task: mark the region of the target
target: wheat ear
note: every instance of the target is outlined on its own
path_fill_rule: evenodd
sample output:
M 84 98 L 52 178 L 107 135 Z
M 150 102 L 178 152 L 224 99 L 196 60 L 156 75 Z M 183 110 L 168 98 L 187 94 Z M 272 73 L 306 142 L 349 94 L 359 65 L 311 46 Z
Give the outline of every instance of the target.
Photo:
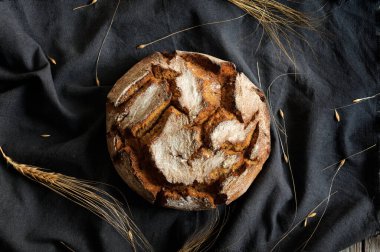
M 289 46 L 291 45 L 289 35 L 292 34 L 300 38 L 311 47 L 305 37 L 296 30 L 297 27 L 305 28 L 311 30 L 316 31 L 316 27 L 315 23 L 312 19 L 301 12 L 285 5 L 274 0 L 227 0 L 238 7 L 257 20 L 262 26 L 265 31 L 272 40 L 292 63 L 295 63 L 292 53 L 289 53 L 282 40 L 283 38 Z
M 26 177 L 37 182 L 64 197 L 85 208 L 104 220 L 116 229 L 120 234 L 124 238 L 130 243 L 134 251 L 136 251 L 136 247 L 140 247 L 145 251 L 153 251 L 153 249 L 142 233 L 131 219 L 123 208 L 122 203 L 105 191 L 96 186 L 101 183 L 79 179 L 54 172 L 48 172 L 39 167 L 25 164 L 18 163 L 5 154 L 2 148 L 0 146 L 0 151 L 5 160 L 17 171 Z

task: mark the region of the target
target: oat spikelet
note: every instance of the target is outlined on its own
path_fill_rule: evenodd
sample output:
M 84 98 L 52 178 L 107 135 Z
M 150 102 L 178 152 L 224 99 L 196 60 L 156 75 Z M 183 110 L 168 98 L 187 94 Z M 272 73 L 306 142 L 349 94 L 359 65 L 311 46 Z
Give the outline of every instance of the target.
M 304 241 L 304 245 L 302 245 L 301 251 L 305 250 L 305 249 L 310 241 L 314 235 L 327 211 L 330 201 L 332 194 L 332 189 L 335 179 L 338 174 L 340 170 L 341 169 L 337 169 L 332 178 L 329 188 L 326 204 L 320 217 L 312 232 L 305 242 Z
M 122 203 L 105 191 L 96 186 L 100 183 L 84 180 L 83 180 L 57 173 L 44 171 L 42 168 L 30 165 L 18 163 L 5 154 L 2 148 L 0 146 L 0 152 L 4 158 L 14 169 L 28 178 L 39 183 L 44 186 L 90 211 L 110 224 L 119 232 L 119 234 L 129 242 L 134 250 L 136 250 L 136 245 L 145 251 L 153 251 L 152 247 L 132 220 L 128 215 L 123 208 Z
M 284 111 L 283 113 L 282 109 L 279 109 L 279 113 L 282 119 L 284 120 L 285 118 Z
M 302 219 L 291 227 L 277 242 L 272 248 L 270 251 L 271 252 L 275 250 L 281 243 L 284 240 L 303 222 L 305 223 L 305 219 Z M 312 213 L 318 209 L 324 202 L 329 201 L 331 197 L 337 193 L 339 191 L 332 192 L 334 193 L 329 194 L 329 196 L 324 199 L 314 208 L 309 212 Z M 306 218 L 311 214 L 307 214 L 309 215 L 304 218 Z M 305 224 L 304 225 L 305 227 Z
M 317 214 L 318 213 L 313 212 L 309 214 L 308 217 L 309 218 L 315 217 Z
M 332 110 L 342 109 L 345 108 L 350 107 L 354 105 L 358 105 L 357 104 L 362 102 L 365 101 L 373 99 L 380 95 L 380 93 L 376 93 L 378 94 L 375 94 L 371 96 L 360 98 L 358 98 L 353 100 L 352 103 L 344 105 L 331 109 Z
M 285 154 L 287 153 L 283 153 L 283 156 L 286 163 L 290 162 L 289 161 L 289 159 L 287 155 Z
M 56 65 L 57 65 L 57 63 L 55 59 L 51 57 L 48 56 L 49 61 L 53 64 Z
M 377 94 L 367 97 L 355 99 L 354 98 L 353 103 L 359 103 L 366 100 L 372 99 L 380 95 L 380 93 L 377 93 Z
M 334 110 L 335 118 L 338 122 L 340 122 L 340 116 L 337 110 L 337 109 Z
M 306 218 L 305 217 L 304 223 L 304 227 L 306 227 L 308 223 L 308 219 L 311 218 L 315 217 L 317 214 L 314 212 L 311 213 L 310 212 Z
M 139 45 L 135 48 L 139 49 L 142 49 L 146 47 L 148 45 L 142 44 L 140 45 Z
M 50 134 L 41 134 L 40 136 L 43 138 L 47 138 L 51 136 Z
M 97 3 L 97 0 L 93 0 L 88 4 L 83 5 L 73 8 L 74 11 L 80 9 L 91 6 Z
M 329 189 L 328 198 L 326 205 L 316 225 L 311 234 L 302 246 L 301 251 L 305 249 L 310 241 L 314 235 L 320 224 L 327 210 L 329 203 L 331 195 L 332 188 L 336 177 L 348 158 L 351 158 L 364 152 L 367 151 L 376 146 L 376 144 L 373 145 L 363 150 L 353 154 L 345 158 L 334 164 L 332 165 L 334 166 L 338 164 L 340 164 L 339 165 L 332 178 Z M 328 168 L 332 166 L 329 166 L 323 169 L 324 170 Z
M 339 164 L 338 169 L 338 170 L 342 168 L 345 163 L 346 159 L 342 159 Z

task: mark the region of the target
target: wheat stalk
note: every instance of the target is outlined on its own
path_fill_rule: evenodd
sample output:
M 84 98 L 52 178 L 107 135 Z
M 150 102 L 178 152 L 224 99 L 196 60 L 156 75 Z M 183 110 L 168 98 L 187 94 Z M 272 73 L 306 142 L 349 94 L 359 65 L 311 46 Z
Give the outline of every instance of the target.
M 281 118 L 283 122 L 283 126 L 281 123 L 278 123 L 276 118 L 274 115 L 271 101 L 271 97 L 270 97 L 272 85 L 280 78 L 284 76 L 293 75 L 297 76 L 297 73 L 289 73 L 287 74 L 282 74 L 273 79 L 273 80 L 269 85 L 266 92 L 266 96 L 269 109 L 270 115 L 273 121 L 275 122 L 275 126 L 277 125 L 281 125 L 283 129 L 285 137 L 285 148 L 281 137 L 281 136 L 279 132 L 280 128 L 279 127 L 275 127 L 275 131 L 279 139 L 280 145 L 284 160 L 286 163 L 289 169 L 292 185 L 292 189 L 294 197 L 294 206 L 295 210 L 292 222 L 291 221 L 290 227 L 292 226 L 297 217 L 298 211 L 298 204 L 297 193 L 293 171 L 289 158 L 288 142 L 287 137 L 285 121 L 285 115 L 282 109 L 281 108 L 279 112 Z
M 58 242 L 65 248 L 69 251 L 71 252 L 75 252 L 76 251 L 64 242 L 62 241 Z
M 293 225 L 293 227 L 286 232 L 285 233 L 277 242 L 272 248 L 270 251 L 271 252 L 272 252 L 279 246 L 281 242 L 285 239 L 303 222 L 310 216 L 313 215 L 313 217 L 314 217 L 313 213 L 325 202 L 331 200 L 329 199 L 339 191 L 334 191 L 336 192 L 331 193 L 324 199 L 315 207 L 311 210 L 310 210 L 308 215 L 303 218 L 298 222 Z
M 298 27 L 304 28 L 315 31 L 316 27 L 312 19 L 301 12 L 278 2 L 274 0 L 227 0 L 243 10 L 258 21 L 268 35 L 292 63 L 295 63 L 293 58 L 286 49 L 282 40 L 283 39 L 290 45 L 289 35 L 293 34 L 303 40 L 308 44 L 307 39 L 294 29 Z
M 100 86 L 100 81 L 98 75 L 98 69 L 100 58 L 104 45 L 109 33 L 112 26 L 118 9 L 120 4 L 120 0 L 118 0 L 117 4 L 114 11 L 109 25 L 106 32 L 105 36 L 104 36 L 100 47 L 98 53 L 96 61 L 95 72 L 96 85 L 99 86 Z
M 44 171 L 41 167 L 18 163 L 5 154 L 2 148 L 0 146 L 0 151 L 5 160 L 17 171 L 26 177 L 37 182 L 64 197 L 85 208 L 104 220 L 115 228 L 120 234 L 124 238 L 130 243 L 134 251 L 136 251 L 136 245 L 143 249 L 145 251 L 153 251 L 153 249 L 145 237 L 125 211 L 124 211 L 122 203 L 105 191 L 97 187 L 99 183 L 75 178 L 58 173 Z
M 335 172 L 333 176 L 330 184 L 329 189 L 327 200 L 325 207 L 323 210 L 322 214 L 312 232 L 308 238 L 303 244 L 301 250 L 302 251 L 305 249 L 309 242 L 312 238 L 317 230 L 322 220 L 326 213 L 327 209 L 328 208 L 332 193 L 331 194 L 335 179 L 338 174 L 340 170 L 343 166 L 345 162 L 345 160 L 342 160 L 339 164 L 337 171 Z
M 330 109 L 333 110 L 334 110 L 335 117 L 338 122 L 340 121 L 340 116 L 338 112 L 338 110 L 353 106 L 358 104 L 364 101 L 367 101 L 375 98 L 379 96 L 380 94 L 380 93 L 377 93 L 373 95 L 367 97 L 357 98 L 353 100 L 352 99 L 352 103 L 344 105 L 334 108 Z
M 227 0 L 230 2 L 246 12 L 246 13 L 238 17 L 224 20 L 205 23 L 178 30 L 179 31 L 174 32 L 147 43 L 141 44 L 136 47 L 138 49 L 142 49 L 157 42 L 158 42 L 180 33 L 204 26 L 219 24 L 234 21 L 248 15 L 258 20 L 259 24 L 262 24 L 263 29 L 287 57 L 290 61 L 294 63 L 294 59 L 293 58 L 286 49 L 282 41 L 282 37 L 290 45 L 289 35 L 293 34 L 303 39 L 308 44 L 307 40 L 298 32 L 294 28 L 299 27 L 306 28 L 312 30 L 316 30 L 314 23 L 312 20 L 301 12 L 291 8 L 274 0 Z
M 182 29 L 164 36 L 148 43 L 138 45 L 138 46 L 135 47 L 138 49 L 142 49 L 157 42 L 161 41 L 177 34 L 191 30 L 197 28 L 204 26 L 213 25 L 229 22 L 240 19 L 247 15 L 247 13 L 237 17 L 219 21 L 215 21 L 197 25 Z

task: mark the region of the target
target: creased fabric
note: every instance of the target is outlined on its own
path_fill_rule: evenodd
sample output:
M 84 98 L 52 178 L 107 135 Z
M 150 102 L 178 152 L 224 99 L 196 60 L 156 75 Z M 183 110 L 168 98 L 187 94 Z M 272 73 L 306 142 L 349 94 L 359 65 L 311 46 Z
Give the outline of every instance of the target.
M 309 44 L 297 37 L 292 38 L 291 47 L 296 63 L 292 64 L 257 26 L 257 21 L 248 16 L 231 22 L 202 27 L 185 32 L 142 49 L 136 49 L 137 45 L 148 42 L 178 30 L 199 24 L 238 17 L 244 13 L 238 8 L 224 0 L 164 0 L 122 1 L 100 57 L 99 68 L 100 88 L 95 83 L 95 61 L 117 1 L 98 0 L 96 5 L 75 11 L 71 9 L 86 2 L 74 1 L 2 1 L 0 5 L 0 144 L 9 155 L 19 162 L 36 165 L 71 176 L 108 183 L 118 188 L 126 196 L 135 221 L 157 251 L 176 251 L 193 232 L 205 223 L 210 212 L 184 212 L 152 206 L 130 190 L 117 174 L 108 155 L 105 139 L 105 109 L 106 95 L 118 78 L 142 58 L 156 51 L 184 50 L 206 53 L 232 62 L 254 82 L 266 91 L 271 82 L 278 77 L 271 87 L 270 98 L 273 113 L 279 122 L 278 110 L 282 109 L 285 113 L 290 159 L 294 174 L 298 203 L 297 221 L 301 220 L 328 195 L 330 183 L 337 166 L 322 171 L 323 168 L 377 143 L 377 147 L 348 159 L 336 178 L 332 189 L 333 195 L 321 224 L 306 248 L 307 251 L 337 251 L 379 232 L 379 215 L 380 99 L 373 99 L 339 110 L 341 122 L 335 121 L 333 108 L 352 103 L 352 99 L 370 96 L 380 92 L 379 75 L 379 54 L 375 12 L 379 1 L 329 1 L 317 14 L 324 17 L 317 32 L 301 31 Z M 0 159 L 0 251 L 68 251 L 59 241 L 64 242 L 76 251 L 131 251 L 131 247 L 112 227 L 89 212 L 15 172 Z M 229 218 L 210 251 L 269 251 L 288 229 L 293 219 L 294 201 L 290 172 L 283 160 L 278 136 L 271 122 L 272 152 L 262 171 L 247 192 L 228 207 Z M 305 242 L 313 230 L 325 206 L 323 203 L 305 228 L 301 223 L 278 247 L 278 251 L 294 251 Z M 325 2 L 309 1 L 297 6 L 306 11 L 319 9 Z M 57 65 L 52 64 L 48 57 L 55 58 Z M 40 134 L 50 134 L 50 138 L 42 138 Z M 227 210 L 221 206 L 221 216 Z

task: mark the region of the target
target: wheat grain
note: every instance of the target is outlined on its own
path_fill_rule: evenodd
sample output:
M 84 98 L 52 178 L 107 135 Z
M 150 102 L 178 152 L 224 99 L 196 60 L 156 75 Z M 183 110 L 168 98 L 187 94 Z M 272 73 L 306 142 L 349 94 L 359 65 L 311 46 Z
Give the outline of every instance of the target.
M 339 123 L 340 121 L 340 116 L 337 110 L 338 109 L 333 110 L 336 112 L 334 112 L 335 116 L 335 118 Z
M 52 64 L 57 65 L 57 63 L 55 59 L 49 56 L 48 57 L 49 60 Z

